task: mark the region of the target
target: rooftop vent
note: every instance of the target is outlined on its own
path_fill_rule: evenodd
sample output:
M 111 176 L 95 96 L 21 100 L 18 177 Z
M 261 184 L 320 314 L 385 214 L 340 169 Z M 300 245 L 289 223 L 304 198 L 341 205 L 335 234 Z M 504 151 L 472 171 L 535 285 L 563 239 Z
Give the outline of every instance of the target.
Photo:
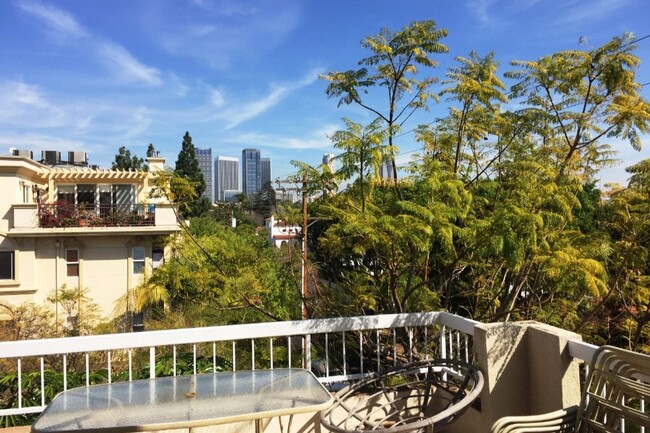
M 33 159 L 33 152 L 29 150 L 12 149 L 12 155 L 20 157 L 29 159 Z
M 61 155 L 59 151 L 42 151 L 42 161 L 44 164 L 51 165 L 56 165 L 60 164 L 61 160 Z
M 68 162 L 69 164 L 80 165 L 86 166 L 88 161 L 87 160 L 87 156 L 86 152 L 78 151 L 69 151 L 68 154 Z

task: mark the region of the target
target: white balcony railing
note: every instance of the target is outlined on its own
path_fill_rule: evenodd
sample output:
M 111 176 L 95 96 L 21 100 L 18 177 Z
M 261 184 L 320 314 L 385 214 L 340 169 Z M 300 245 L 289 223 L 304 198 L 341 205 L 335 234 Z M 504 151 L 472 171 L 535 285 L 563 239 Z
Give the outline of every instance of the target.
M 223 370 L 293 367 L 310 368 L 325 385 L 361 378 L 372 372 L 400 363 L 435 357 L 472 361 L 472 336 L 477 322 L 442 312 L 419 313 L 252 324 L 51 339 L 0 343 L 0 362 L 5 373 L 15 372 L 17 398 L 12 407 L 0 409 L 0 416 L 29 414 L 41 412 L 57 392 L 76 386 L 139 378 Z M 56 385 L 47 381 L 58 381 L 61 388 L 51 392 Z M 31 378 L 30 384 L 23 383 L 26 376 Z M 25 397 L 29 391 L 32 397 L 29 402 Z M 32 395 L 39 396 L 35 402 Z

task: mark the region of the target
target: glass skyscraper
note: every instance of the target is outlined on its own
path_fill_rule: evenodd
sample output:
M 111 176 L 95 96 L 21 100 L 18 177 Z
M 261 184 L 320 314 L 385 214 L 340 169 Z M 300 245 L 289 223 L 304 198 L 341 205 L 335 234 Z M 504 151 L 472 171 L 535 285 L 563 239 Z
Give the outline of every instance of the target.
M 215 187 L 214 192 L 216 201 L 226 201 L 225 191 L 239 191 L 239 159 L 233 157 L 217 156 L 214 163 L 215 183 Z
M 215 198 L 213 195 L 214 190 L 213 187 L 213 177 L 212 154 L 212 149 L 196 149 L 196 154 L 199 165 L 199 168 L 205 179 L 206 187 L 203 195 L 208 198 L 210 202 L 214 202 Z
M 241 161 L 242 165 L 242 193 L 249 195 L 256 194 L 261 189 L 262 183 L 262 167 L 260 154 L 260 150 L 247 148 L 242 151 L 242 157 Z
M 271 163 L 271 159 L 267 157 L 265 158 L 260 158 L 261 170 L 261 186 L 263 186 L 268 182 L 272 182 Z

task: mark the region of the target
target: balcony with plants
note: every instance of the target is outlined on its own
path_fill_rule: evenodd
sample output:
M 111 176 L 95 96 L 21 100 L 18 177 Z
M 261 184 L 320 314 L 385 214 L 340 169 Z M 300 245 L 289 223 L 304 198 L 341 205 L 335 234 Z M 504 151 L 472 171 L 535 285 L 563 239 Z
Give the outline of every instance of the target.
M 64 202 L 58 202 L 54 204 L 38 204 L 38 212 L 39 228 L 87 227 L 143 226 L 155 226 L 155 205 L 139 205 L 135 204 L 125 205 L 104 205 L 82 204 L 72 204 Z

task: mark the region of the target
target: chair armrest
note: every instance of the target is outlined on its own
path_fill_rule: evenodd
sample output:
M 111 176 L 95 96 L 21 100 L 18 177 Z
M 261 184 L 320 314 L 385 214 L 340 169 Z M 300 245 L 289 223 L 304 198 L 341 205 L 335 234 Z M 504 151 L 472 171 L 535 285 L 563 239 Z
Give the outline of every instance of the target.
M 510 416 L 501 418 L 494 423 L 491 429 L 491 433 L 527 433 L 560 432 L 564 433 L 573 432 L 576 420 L 577 406 L 574 406 L 567 409 L 563 409 L 556 411 L 544 414 L 528 416 Z

